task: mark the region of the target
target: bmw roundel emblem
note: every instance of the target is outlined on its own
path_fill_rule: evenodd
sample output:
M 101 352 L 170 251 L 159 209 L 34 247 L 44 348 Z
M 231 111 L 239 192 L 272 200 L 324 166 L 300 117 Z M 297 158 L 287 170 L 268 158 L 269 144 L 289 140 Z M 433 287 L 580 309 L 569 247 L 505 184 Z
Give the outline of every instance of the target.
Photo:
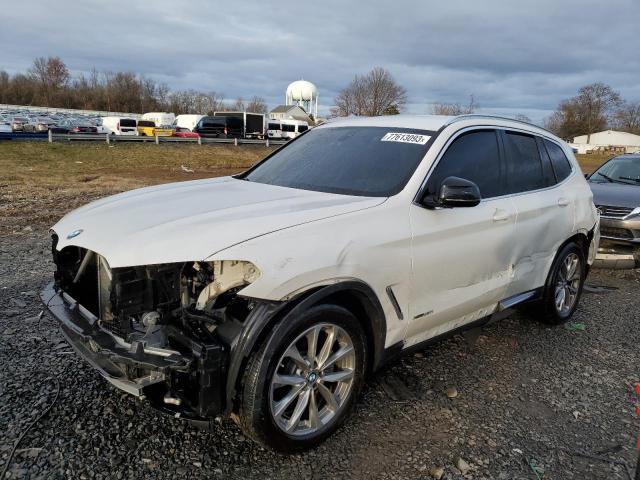
M 83 231 L 82 229 L 78 229 L 73 231 L 67 235 L 67 239 L 71 239 L 76 237 L 82 233 Z

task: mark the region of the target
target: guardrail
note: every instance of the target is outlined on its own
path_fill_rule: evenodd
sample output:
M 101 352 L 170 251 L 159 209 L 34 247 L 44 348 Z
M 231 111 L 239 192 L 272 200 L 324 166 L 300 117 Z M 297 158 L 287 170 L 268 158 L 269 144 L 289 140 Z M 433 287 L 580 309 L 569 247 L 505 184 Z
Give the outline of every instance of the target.
M 159 144 L 164 143 L 211 144 L 253 145 L 277 146 L 285 144 L 286 140 L 227 138 L 208 138 L 204 137 L 190 138 L 166 136 L 157 136 L 153 137 L 145 136 L 98 134 L 57 134 L 49 132 L 38 133 L 6 132 L 0 132 L 0 140 L 41 141 L 47 141 L 50 143 L 63 141 L 74 142 L 105 142 L 108 144 L 124 142 L 151 143 Z

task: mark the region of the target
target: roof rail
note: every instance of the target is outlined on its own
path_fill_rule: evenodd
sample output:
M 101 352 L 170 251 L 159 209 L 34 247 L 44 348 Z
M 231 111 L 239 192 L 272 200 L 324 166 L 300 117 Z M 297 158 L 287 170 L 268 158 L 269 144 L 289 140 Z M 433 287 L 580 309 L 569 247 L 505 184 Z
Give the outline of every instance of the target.
M 505 120 L 520 123 L 528 126 L 532 126 L 549 133 L 557 137 L 557 135 L 545 128 L 535 124 L 512 118 L 501 116 L 496 115 L 480 114 L 471 114 L 465 114 L 459 115 L 450 120 L 450 121 L 444 125 L 447 126 L 458 121 L 460 121 L 471 118 L 484 118 L 500 120 Z

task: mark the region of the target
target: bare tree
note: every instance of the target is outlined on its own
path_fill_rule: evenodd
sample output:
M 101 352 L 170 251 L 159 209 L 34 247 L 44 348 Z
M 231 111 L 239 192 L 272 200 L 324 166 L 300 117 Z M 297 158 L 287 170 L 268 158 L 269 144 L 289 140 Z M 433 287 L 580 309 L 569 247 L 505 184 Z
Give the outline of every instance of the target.
M 29 72 L 29 76 L 40 86 L 39 92 L 43 95 L 45 103 L 50 104 L 61 90 L 66 87 L 70 77 L 69 71 L 63 61 L 58 57 L 40 57 L 35 59 Z
M 263 97 L 253 96 L 246 105 L 246 109 L 245 111 L 254 113 L 267 114 L 267 106 Z
M 639 134 L 640 132 L 640 102 L 624 102 L 615 113 L 614 116 L 613 123 L 616 128 L 623 130 L 627 132 Z
M 442 115 L 453 116 L 465 114 L 470 114 L 475 112 L 479 107 L 474 95 L 472 94 L 470 97 L 468 105 L 464 106 L 459 103 L 436 103 L 432 105 L 432 114 L 437 115 Z
M 582 114 L 586 128 L 587 140 L 589 144 L 591 134 L 598 130 L 602 129 L 602 125 L 606 125 L 610 119 L 612 111 L 620 105 L 621 101 L 619 93 L 615 91 L 609 86 L 600 82 L 581 87 L 576 98 Z
M 356 75 L 347 87 L 341 91 L 335 99 L 335 106 L 331 110 L 333 116 L 343 116 L 354 115 L 375 116 L 399 112 L 406 103 L 407 97 L 406 90 L 395 81 L 390 73 L 385 68 L 377 67 L 364 75 Z
M 604 83 L 598 82 L 580 88 L 577 95 L 569 99 L 561 101 L 556 111 L 546 122 L 547 127 L 566 140 L 579 135 L 587 134 L 587 143 L 589 143 L 591 134 L 605 129 L 610 123 L 615 113 L 621 105 L 621 99 L 619 93 Z
M 238 97 L 231 105 L 231 110 L 236 111 L 244 111 L 246 110 L 246 106 L 243 98 L 242 97 Z

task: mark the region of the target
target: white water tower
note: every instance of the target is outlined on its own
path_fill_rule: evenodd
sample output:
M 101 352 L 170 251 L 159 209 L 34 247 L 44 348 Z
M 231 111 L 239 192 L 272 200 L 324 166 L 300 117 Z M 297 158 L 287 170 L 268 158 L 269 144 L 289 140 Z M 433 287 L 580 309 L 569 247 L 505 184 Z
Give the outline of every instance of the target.
M 297 105 L 305 109 L 306 112 L 313 115 L 314 119 L 317 119 L 318 101 L 318 92 L 317 88 L 313 83 L 303 80 L 293 81 L 286 89 L 285 105 Z

